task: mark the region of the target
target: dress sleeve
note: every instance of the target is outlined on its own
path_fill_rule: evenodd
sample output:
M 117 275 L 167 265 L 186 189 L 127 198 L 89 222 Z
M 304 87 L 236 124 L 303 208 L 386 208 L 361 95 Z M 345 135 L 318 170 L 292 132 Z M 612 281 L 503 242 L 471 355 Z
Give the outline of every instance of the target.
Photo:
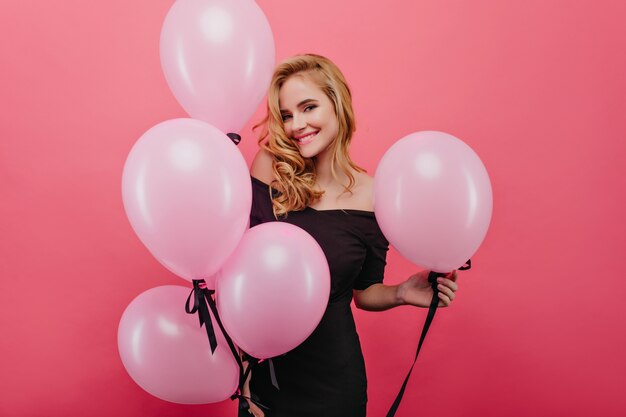
M 386 259 L 387 252 L 389 248 L 389 243 L 378 226 L 374 219 L 374 223 L 370 230 L 366 230 L 365 237 L 366 253 L 366 257 L 361 270 L 355 281 L 354 286 L 354 290 L 364 290 L 374 284 L 383 282 Z

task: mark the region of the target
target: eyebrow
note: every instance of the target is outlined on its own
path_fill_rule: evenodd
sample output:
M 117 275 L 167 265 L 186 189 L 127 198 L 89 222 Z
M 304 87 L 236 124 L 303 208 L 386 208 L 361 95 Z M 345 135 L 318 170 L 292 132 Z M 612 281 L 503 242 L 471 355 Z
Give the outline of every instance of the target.
M 297 107 L 300 107 L 306 104 L 313 102 L 317 102 L 317 100 L 310 98 L 303 100 L 302 101 L 298 103 Z M 288 111 L 284 109 L 280 109 L 280 111 L 281 113 L 286 112 Z

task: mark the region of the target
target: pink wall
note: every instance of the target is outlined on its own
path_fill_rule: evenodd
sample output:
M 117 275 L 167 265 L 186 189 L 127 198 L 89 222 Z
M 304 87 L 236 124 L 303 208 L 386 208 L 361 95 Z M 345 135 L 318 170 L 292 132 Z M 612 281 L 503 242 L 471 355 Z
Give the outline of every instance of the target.
M 494 191 L 494 215 L 491 229 L 471 271 L 462 274 L 457 302 L 436 317 L 398 416 L 625 416 L 626 309 L 620 296 L 626 291 L 621 265 L 626 247 L 626 169 L 623 162 L 626 155 L 626 3 L 619 1 L 530 0 L 525 2 L 438 0 L 378 2 L 317 0 L 313 2 L 259 0 L 274 30 L 278 60 L 297 52 L 313 51 L 333 58 L 343 69 L 354 91 L 359 126 L 352 153 L 372 174 L 383 153 L 394 141 L 415 130 L 444 130 L 466 141 L 482 158 L 491 175 Z M 172 1 L 25 1 L 3 3 L 0 21 L 0 313 L 0 416 L 234 416 L 234 403 L 186 407 L 163 402 L 142 391 L 126 373 L 117 354 L 116 330 L 122 312 L 135 295 L 162 284 L 186 284 L 153 259 L 131 230 L 122 208 L 120 186 L 122 167 L 131 146 L 143 132 L 160 121 L 185 115 L 168 89 L 160 68 L 158 45 L 161 23 Z M 384 416 L 411 361 L 425 312 L 403 308 L 383 313 L 356 312 L 369 375 L 371 417 Z M 395 283 L 415 269 L 393 252 L 389 260 L 387 282 Z M 243 132 L 242 152 L 250 162 L 256 146 L 249 125 Z

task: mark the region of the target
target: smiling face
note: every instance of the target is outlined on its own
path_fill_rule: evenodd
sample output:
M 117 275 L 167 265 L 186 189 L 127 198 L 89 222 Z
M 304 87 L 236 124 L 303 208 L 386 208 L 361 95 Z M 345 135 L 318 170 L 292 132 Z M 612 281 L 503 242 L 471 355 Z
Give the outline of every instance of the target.
M 307 74 L 299 73 L 288 78 L 283 84 L 279 92 L 279 104 L 285 132 L 288 138 L 295 143 L 303 157 L 308 158 L 319 156 L 324 153 L 338 136 L 339 126 L 333 102 L 329 99 L 323 91 Z

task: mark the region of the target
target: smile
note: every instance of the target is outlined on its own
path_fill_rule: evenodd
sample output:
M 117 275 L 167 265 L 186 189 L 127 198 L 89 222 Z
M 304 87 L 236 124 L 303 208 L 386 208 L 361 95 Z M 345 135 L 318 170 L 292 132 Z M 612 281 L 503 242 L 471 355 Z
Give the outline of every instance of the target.
M 295 141 L 300 145 L 304 145 L 309 143 L 313 141 L 316 137 L 319 132 L 320 131 L 317 131 L 298 138 L 295 138 Z

